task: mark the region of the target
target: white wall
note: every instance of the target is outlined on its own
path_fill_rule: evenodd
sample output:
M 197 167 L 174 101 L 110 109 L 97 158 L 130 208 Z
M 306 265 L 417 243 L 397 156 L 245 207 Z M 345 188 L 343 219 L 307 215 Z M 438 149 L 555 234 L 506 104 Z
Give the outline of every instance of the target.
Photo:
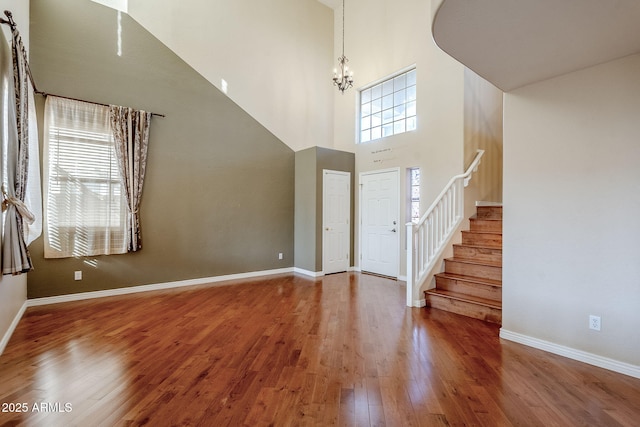
M 406 199 L 405 169 L 411 167 L 421 167 L 423 176 L 421 197 L 423 213 L 444 187 L 451 177 L 463 171 L 463 157 L 464 67 L 444 53 L 433 42 L 430 29 L 431 15 L 430 3 L 419 0 L 404 0 L 398 3 L 387 0 L 353 0 L 346 3 L 345 20 L 345 53 L 354 72 L 355 88 L 360 88 L 409 66 L 415 64 L 417 68 L 417 130 L 364 144 L 356 145 L 356 116 L 357 90 L 350 89 L 341 96 L 335 88 L 335 149 L 356 152 L 356 174 L 374 170 L 401 167 L 401 201 Z M 342 53 L 342 31 L 341 10 L 337 10 L 335 18 L 335 59 Z M 402 231 L 400 274 L 406 275 L 405 227 L 399 227 Z M 404 224 L 406 217 L 405 206 L 403 202 L 400 220 L 400 224 Z M 356 253 L 360 253 L 359 246 L 359 230 L 356 229 Z M 360 205 L 356 202 L 356 214 Z
M 97 3 L 102 4 L 106 6 L 123 12 L 128 13 L 128 0 L 91 0 Z
M 18 26 L 24 45 L 28 50 L 29 44 L 29 24 L 30 26 L 29 16 L 30 0 L 0 0 L 0 14 L 3 19 L 7 19 L 3 12 L 7 10 L 11 11 Z M 2 25 L 2 29 L 8 42 L 11 43 L 11 32 L 8 25 Z
M 1 354 L 10 336 L 11 330 L 20 315 L 27 298 L 27 274 L 17 276 L 0 276 L 0 352 Z M 0 10 L 4 19 L 5 17 L 3 12 L 7 9 L 11 11 L 16 22 L 27 51 L 29 46 L 29 0 L 0 0 Z M 11 39 L 11 34 L 8 26 L 3 25 L 1 26 L 8 43 Z
M 505 95 L 504 134 L 504 205 L 503 330 L 630 365 L 640 372 L 640 220 L 640 56 L 635 55 L 522 88 Z M 587 328 L 589 314 L 601 316 L 603 329 L 598 333 Z
M 423 172 L 423 211 L 427 208 L 451 177 L 464 171 L 464 67 L 439 49 L 433 42 L 430 27 L 433 12 L 430 3 L 419 0 L 404 0 L 400 3 L 387 0 L 354 0 L 346 3 L 345 32 L 345 52 L 355 73 L 355 87 L 342 95 L 332 86 L 331 73 L 342 51 L 342 23 L 341 6 L 335 12 L 316 0 L 280 0 L 263 5 L 247 0 L 232 2 L 210 2 L 203 0 L 176 2 L 141 0 L 129 3 L 129 14 L 219 88 L 221 77 L 229 82 L 229 96 L 254 117 L 296 151 L 313 146 L 327 147 L 356 153 L 356 173 L 394 167 L 402 168 L 401 198 L 405 199 L 404 169 L 419 166 Z M 355 146 L 357 89 L 413 64 L 418 68 L 418 130 L 368 144 Z M 405 274 L 404 228 L 402 228 L 401 275 Z M 400 223 L 407 219 L 403 202 Z M 356 229 L 356 245 L 360 239 Z
M 314 146 L 332 147 L 332 101 L 333 13 L 331 9 L 315 0 L 275 0 L 267 2 L 251 0 L 217 1 L 202 0 L 136 0 L 129 3 L 129 14 L 219 89 L 223 78 L 228 82 L 228 96 L 281 140 L 295 151 Z

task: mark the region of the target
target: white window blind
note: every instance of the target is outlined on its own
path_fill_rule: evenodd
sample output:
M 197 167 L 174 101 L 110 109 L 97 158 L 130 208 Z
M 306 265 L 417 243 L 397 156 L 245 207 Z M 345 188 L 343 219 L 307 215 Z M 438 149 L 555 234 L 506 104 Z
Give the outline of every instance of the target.
M 126 252 L 125 230 L 126 212 L 126 202 L 123 194 L 109 121 L 109 109 L 105 106 L 48 96 L 45 107 L 44 151 L 45 249 L 45 258 L 54 258 L 89 256 L 105 254 L 118 254 Z

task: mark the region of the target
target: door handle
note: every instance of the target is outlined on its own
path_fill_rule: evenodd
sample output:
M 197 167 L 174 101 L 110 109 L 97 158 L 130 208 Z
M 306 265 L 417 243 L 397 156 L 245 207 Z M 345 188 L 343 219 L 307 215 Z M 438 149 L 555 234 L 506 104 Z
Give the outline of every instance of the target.
M 390 231 L 395 233 L 396 231 L 396 229 L 394 228 L 390 230 Z

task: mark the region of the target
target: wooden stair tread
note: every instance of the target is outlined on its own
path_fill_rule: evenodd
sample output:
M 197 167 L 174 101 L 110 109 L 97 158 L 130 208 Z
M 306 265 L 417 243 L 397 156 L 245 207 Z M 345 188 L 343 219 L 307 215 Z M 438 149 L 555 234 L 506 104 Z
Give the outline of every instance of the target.
M 468 219 L 474 221 L 474 220 L 485 221 L 502 221 L 502 219 L 498 218 L 486 218 L 478 217 L 477 214 L 475 214 Z
M 435 289 L 426 290 L 424 294 L 443 297 L 465 302 L 476 304 L 492 308 L 501 310 L 502 305 L 500 301 L 497 301 L 478 297 L 460 293 L 456 292 L 433 288 Z
M 493 286 L 502 287 L 502 281 L 492 279 L 466 275 L 442 272 L 443 273 L 438 273 L 434 276 L 439 277 L 468 282 L 477 283 Z
M 494 251 L 495 250 L 502 250 L 502 248 L 500 247 L 488 246 L 475 244 L 457 243 L 452 245 L 455 247 L 464 247 L 476 249 L 485 249 Z
M 455 257 L 450 257 L 452 258 L 448 258 L 445 260 L 456 262 L 475 265 L 493 267 L 497 267 L 501 268 L 502 266 L 502 262 L 482 261 L 475 260 L 471 259 Z
M 461 232 L 465 233 L 478 234 L 485 234 L 502 235 L 502 232 L 492 231 L 487 231 L 469 230 L 464 230 Z

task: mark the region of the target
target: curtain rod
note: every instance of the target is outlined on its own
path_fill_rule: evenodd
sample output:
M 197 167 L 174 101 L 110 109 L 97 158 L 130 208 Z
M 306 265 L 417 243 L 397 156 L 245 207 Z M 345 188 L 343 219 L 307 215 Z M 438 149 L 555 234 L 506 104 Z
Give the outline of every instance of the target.
M 36 90 L 34 87 L 34 92 L 45 97 L 50 96 L 71 100 L 88 103 L 96 105 L 102 105 L 100 106 L 110 107 L 110 105 L 108 104 L 97 102 L 84 100 L 82 99 L 65 96 L 53 94 L 50 94 L 42 91 Z M 164 118 L 166 116 L 163 114 L 151 112 L 152 115 Z
M 15 27 L 15 23 L 13 23 L 10 21 L 6 20 L 2 18 L 0 18 L 0 23 L 8 25 L 12 27 L 13 30 Z M 6 14 L 9 11 L 5 11 Z
M 5 24 L 10 26 L 12 34 L 17 31 L 17 25 L 14 19 L 11 11 L 5 9 L 4 14 L 7 16 L 8 20 L 0 18 L 0 23 Z M 22 53 L 24 57 L 27 73 L 35 93 L 39 92 L 37 88 L 33 77 L 30 68 L 26 53 L 23 48 L 21 53 Z
M 2 18 L 0 18 L 0 22 L 3 24 L 5 24 L 10 25 L 12 29 L 15 29 L 17 26 L 14 20 L 11 12 L 5 9 L 4 14 L 7 16 L 8 20 L 6 20 Z
M 24 56 L 26 67 L 27 73 L 34 91 L 34 93 L 44 96 L 55 96 L 61 98 L 94 104 L 108 107 L 111 105 L 102 103 L 90 101 L 64 96 L 51 94 L 38 90 L 35 83 L 34 79 L 32 75 L 29 63 L 27 59 L 27 55 L 24 49 L 22 49 L 22 53 Z M 4 14 L 7 16 L 8 20 L 0 18 L 0 24 L 10 25 L 12 32 L 17 31 L 17 24 L 16 24 L 11 11 L 5 9 Z M 151 112 L 152 115 L 165 118 L 164 114 L 155 113 Z

